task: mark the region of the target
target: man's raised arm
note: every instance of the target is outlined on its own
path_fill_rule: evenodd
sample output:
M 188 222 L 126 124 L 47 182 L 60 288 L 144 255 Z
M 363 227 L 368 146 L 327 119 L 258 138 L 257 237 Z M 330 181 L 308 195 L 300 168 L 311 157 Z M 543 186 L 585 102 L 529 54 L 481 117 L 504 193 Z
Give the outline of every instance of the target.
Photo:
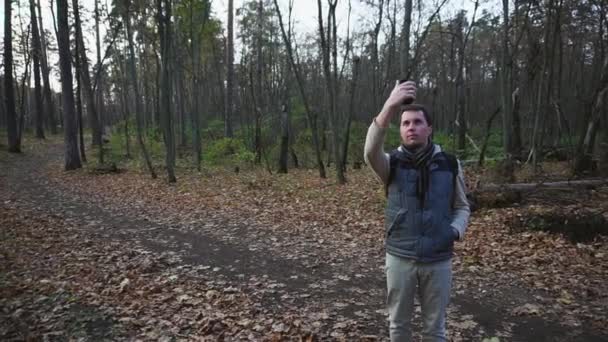
M 385 185 L 388 180 L 389 174 L 389 155 L 384 152 L 383 145 L 388 127 L 392 118 L 398 113 L 402 104 L 408 100 L 414 100 L 416 95 L 416 86 L 414 82 L 410 81 L 401 83 L 397 82 L 389 97 L 386 101 L 380 113 L 374 119 L 368 130 L 365 143 L 364 152 L 364 159 Z

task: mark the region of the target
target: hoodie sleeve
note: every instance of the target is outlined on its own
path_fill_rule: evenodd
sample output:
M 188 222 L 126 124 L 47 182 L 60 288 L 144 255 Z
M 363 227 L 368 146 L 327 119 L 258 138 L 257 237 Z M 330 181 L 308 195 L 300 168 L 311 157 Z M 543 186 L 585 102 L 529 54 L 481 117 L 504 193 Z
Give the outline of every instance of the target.
M 458 161 L 458 174 L 456 178 L 455 190 L 454 197 L 455 195 L 451 226 L 458 232 L 458 240 L 463 240 L 467 227 L 470 214 L 470 209 L 468 201 L 466 195 L 466 186 L 465 184 L 463 170 L 461 166 L 460 161 Z
M 368 130 L 364 147 L 364 161 L 370 166 L 374 172 L 385 185 L 388 180 L 389 174 L 389 155 L 384 152 L 383 145 L 387 129 L 379 126 L 374 119 Z

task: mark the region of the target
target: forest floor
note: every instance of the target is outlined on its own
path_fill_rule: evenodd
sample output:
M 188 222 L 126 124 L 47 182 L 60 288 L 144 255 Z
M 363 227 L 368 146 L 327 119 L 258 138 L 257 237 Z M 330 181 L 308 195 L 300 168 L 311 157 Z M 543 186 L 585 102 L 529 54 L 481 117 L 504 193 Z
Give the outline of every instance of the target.
M 117 174 L 95 174 L 86 169 L 63 172 L 61 142 L 27 142 L 28 149 L 19 155 L 0 152 L 0 340 L 16 340 L 156 340 L 385 341 L 388 336 L 383 265 L 383 188 L 368 169 L 348 171 L 349 184 L 337 186 L 333 179 L 319 179 L 315 170 L 292 170 L 286 175 L 271 175 L 262 170 L 242 170 L 237 174 L 220 169 L 208 170 L 201 174 L 185 169 L 178 170 L 178 183 L 169 185 L 164 179 L 153 180 L 142 171 L 130 169 Z M 608 187 L 570 191 L 564 197 L 539 195 L 508 208 L 482 209 L 473 214 L 465 239 L 456 246 L 452 300 L 448 314 L 448 336 L 451 341 L 550 341 L 608 341 L 608 236 L 576 242 L 563 235 L 521 228 L 536 218 L 567 214 L 573 218 L 589 214 L 607 217 Z M 415 331 L 420 331 L 419 314 L 415 318 Z

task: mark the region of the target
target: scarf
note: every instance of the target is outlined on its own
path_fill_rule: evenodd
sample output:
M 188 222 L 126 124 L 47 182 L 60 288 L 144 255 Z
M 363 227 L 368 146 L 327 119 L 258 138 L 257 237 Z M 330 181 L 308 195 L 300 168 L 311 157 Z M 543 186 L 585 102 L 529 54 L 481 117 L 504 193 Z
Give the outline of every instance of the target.
M 421 208 L 423 208 L 425 203 L 425 197 L 427 190 L 428 192 L 430 173 L 428 166 L 428 162 L 432 157 L 435 149 L 430 137 L 426 146 L 416 151 L 409 150 L 405 145 L 402 145 L 402 151 L 406 161 L 412 164 L 419 174 L 417 185 L 417 196 L 421 203 Z

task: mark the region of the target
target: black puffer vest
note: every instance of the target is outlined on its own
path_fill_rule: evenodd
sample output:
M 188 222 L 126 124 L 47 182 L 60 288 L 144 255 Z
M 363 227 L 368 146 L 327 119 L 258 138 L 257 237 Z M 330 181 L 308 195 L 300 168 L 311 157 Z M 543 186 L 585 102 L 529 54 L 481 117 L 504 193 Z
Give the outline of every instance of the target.
M 427 164 L 430 171 L 429 185 L 425 198 L 424 208 L 416 194 L 419 171 L 404 158 L 403 152 L 395 149 L 390 155 L 391 172 L 389 177 L 387 206 L 385 212 L 386 251 L 393 255 L 412 259 L 422 262 L 434 262 L 450 259 L 453 255 L 454 234 L 450 225 L 453 205 L 455 175 L 459 172 L 456 160 L 453 156 L 443 152 L 435 153 Z

